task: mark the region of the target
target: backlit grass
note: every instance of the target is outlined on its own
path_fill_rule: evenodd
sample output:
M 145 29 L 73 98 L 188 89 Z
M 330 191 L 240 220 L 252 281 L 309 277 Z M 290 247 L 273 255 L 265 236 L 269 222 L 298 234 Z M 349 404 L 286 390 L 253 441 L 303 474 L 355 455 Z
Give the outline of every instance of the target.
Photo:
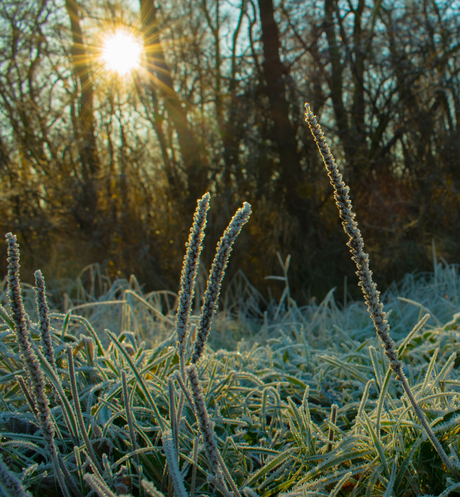
M 458 265 L 439 264 L 434 254 L 434 273 L 409 276 L 382 295 L 390 337 L 385 351 L 375 332 L 376 314 L 371 318 L 362 301 L 336 305 L 333 289 L 322 302 L 300 307 L 289 297 L 288 260 L 281 259 L 285 290 L 279 302 L 267 302 L 239 272 L 223 296 L 219 291 L 233 243 L 251 214 L 248 203 L 237 211 L 220 241 L 209 278 L 200 278 L 199 259 L 210 199 L 207 193 L 198 203 L 186 251 L 179 296 L 167 291 L 144 294 L 135 277 L 113 282 L 101 275 L 97 265 L 88 267 L 76 282 L 61 282 L 67 289 L 61 313 L 53 305 L 40 272 L 35 273 L 37 291 L 19 281 L 19 249 L 13 235 L 8 234 L 8 275 L 1 287 L 0 364 L 0 496 L 17 497 L 29 493 L 35 496 L 143 495 L 326 496 L 369 496 L 458 495 L 460 407 L 460 382 L 457 355 L 460 339 L 460 278 Z M 400 362 L 407 386 L 395 377 L 386 354 L 391 348 L 393 361 Z M 341 209 L 341 218 L 351 225 Z M 420 414 L 431 432 L 429 436 Z

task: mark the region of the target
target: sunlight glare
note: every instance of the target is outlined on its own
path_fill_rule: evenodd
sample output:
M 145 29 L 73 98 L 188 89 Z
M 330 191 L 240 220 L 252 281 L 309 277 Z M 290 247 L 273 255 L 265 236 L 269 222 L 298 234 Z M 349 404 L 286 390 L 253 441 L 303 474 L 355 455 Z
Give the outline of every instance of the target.
M 117 30 L 114 34 L 106 38 L 103 49 L 102 58 L 108 70 L 114 71 L 123 76 L 135 69 L 139 67 L 142 48 L 141 43 L 131 34 L 123 30 Z

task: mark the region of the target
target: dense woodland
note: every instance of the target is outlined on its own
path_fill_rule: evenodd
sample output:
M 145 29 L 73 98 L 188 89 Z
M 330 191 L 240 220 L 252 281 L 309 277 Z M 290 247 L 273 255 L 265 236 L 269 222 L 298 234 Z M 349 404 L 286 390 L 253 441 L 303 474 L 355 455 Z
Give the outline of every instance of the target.
M 74 276 L 86 265 L 97 261 L 112 278 L 134 273 L 147 289 L 178 289 L 184 248 L 197 199 L 210 190 L 212 197 L 202 261 L 208 270 L 216 243 L 234 212 L 246 200 L 255 212 L 236 243 L 226 281 L 240 269 L 263 294 L 279 295 L 285 284 L 265 277 L 283 274 L 276 255 L 292 255 L 289 277 L 292 295 L 300 304 L 337 286 L 337 298 L 341 299 L 346 275 L 350 294 L 358 296 L 357 283 L 328 179 L 302 112 L 306 100 L 317 114 L 349 186 L 375 277 L 381 289 L 411 271 L 430 270 L 433 238 L 438 256 L 451 263 L 460 261 L 460 2 L 449 0 L 130 0 L 6 0 L 0 3 L 0 225 L 2 233 L 15 232 L 21 245 L 22 279 L 32 283 L 32 271 L 41 267 L 47 280 Z M 144 41 L 142 67 L 123 78 L 105 70 L 100 61 L 102 35 L 123 26 Z

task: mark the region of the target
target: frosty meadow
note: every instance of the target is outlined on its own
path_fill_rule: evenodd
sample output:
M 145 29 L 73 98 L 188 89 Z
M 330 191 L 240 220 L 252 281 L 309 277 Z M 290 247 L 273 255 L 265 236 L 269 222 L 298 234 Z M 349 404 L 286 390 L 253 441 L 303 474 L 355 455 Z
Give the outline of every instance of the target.
M 50 312 L 43 275 L 35 271 L 36 310 L 19 282 L 19 248 L 15 235 L 7 233 L 8 259 L 7 295 L 10 309 L 1 308 L 0 351 L 0 496 L 40 495 L 78 497 L 94 495 L 175 496 L 215 495 L 234 496 L 364 496 L 459 495 L 460 483 L 459 439 L 460 420 L 459 377 L 456 355 L 460 341 L 460 313 L 449 323 L 426 330 L 429 314 L 421 315 L 412 330 L 403 329 L 399 342 L 392 340 L 388 318 L 383 309 L 345 183 L 308 103 L 305 115 L 326 167 L 364 298 L 381 347 L 373 347 L 371 338 L 361 342 L 335 325 L 346 339 L 325 349 L 316 348 L 312 322 L 334 309 L 328 302 L 308 317 L 293 304 L 272 326 L 277 329 L 264 346 L 238 344 L 236 351 L 220 350 L 214 352 L 207 343 L 216 318 L 222 282 L 234 242 L 251 215 L 251 206 L 246 203 L 236 213 L 219 241 L 198 316 L 191 313 L 210 197 L 208 192 L 198 202 L 186 248 L 176 307 L 164 315 L 152 300 L 130 288 L 109 290 L 107 299 L 90 303 L 104 324 L 110 322 L 110 305 L 120 304 L 131 316 L 117 335 L 106 328 L 107 346 L 88 317 Z M 140 342 L 140 328 L 167 329 L 167 339 L 151 348 Z M 457 309 L 460 304 L 457 272 L 454 267 L 441 272 Z M 139 302 L 149 319 L 143 322 L 133 302 Z M 335 330 L 319 328 L 323 342 Z M 398 318 L 402 326 L 405 322 L 403 312 Z M 402 368 L 409 368 L 409 379 Z

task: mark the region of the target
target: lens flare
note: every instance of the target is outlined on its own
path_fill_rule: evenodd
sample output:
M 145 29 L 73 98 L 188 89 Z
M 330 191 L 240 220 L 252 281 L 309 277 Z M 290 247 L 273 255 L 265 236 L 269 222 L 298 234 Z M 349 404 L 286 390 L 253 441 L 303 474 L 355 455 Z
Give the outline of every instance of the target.
M 102 58 L 108 70 L 116 72 L 121 76 L 126 75 L 139 67 L 142 49 L 141 43 L 132 34 L 120 29 L 113 34 L 106 38 L 104 44 L 102 52 Z

